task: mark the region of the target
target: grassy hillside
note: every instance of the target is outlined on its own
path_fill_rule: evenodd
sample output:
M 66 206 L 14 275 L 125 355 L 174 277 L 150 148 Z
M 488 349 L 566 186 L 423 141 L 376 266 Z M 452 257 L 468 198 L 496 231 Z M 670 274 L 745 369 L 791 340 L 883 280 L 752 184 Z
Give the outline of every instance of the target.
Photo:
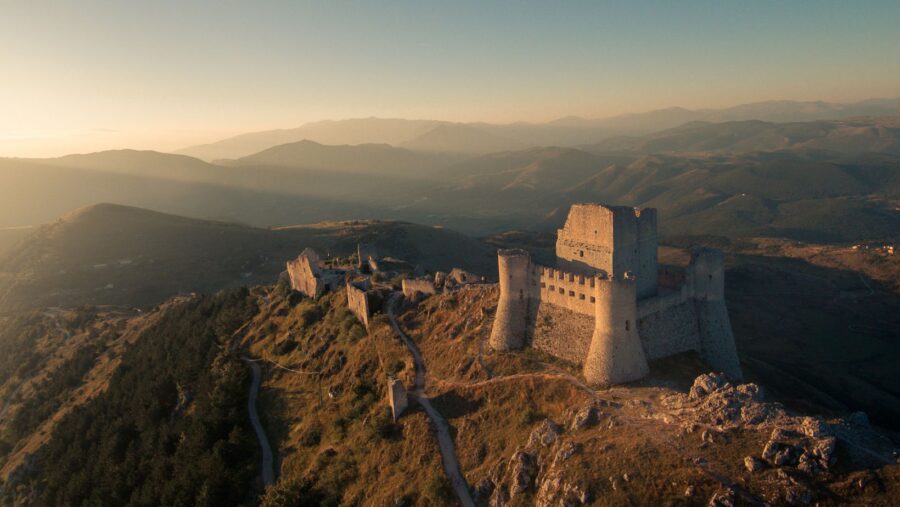
M 298 298 L 279 287 L 269 294 L 268 303 L 242 333 L 243 343 L 253 357 L 260 358 L 266 372 L 261 402 L 267 429 L 275 445 L 280 464 L 279 480 L 263 497 L 262 506 L 311 505 L 385 505 L 404 500 L 411 505 L 455 505 L 440 463 L 440 454 L 424 413 L 413 408 L 396 425 L 391 419 L 386 402 L 386 382 L 389 373 L 409 383 L 413 375 L 413 364 L 383 318 L 376 318 L 368 334 L 346 308 L 346 295 L 342 290 L 316 301 Z
M 397 323 L 418 346 L 427 367 L 424 394 L 447 421 L 460 467 L 478 506 L 506 498 L 511 505 L 707 504 L 714 496 L 783 505 L 797 500 L 886 505 L 898 492 L 897 446 L 884 433 L 848 411 L 870 402 L 890 412 L 893 355 L 868 328 L 851 327 L 885 310 L 835 294 L 866 290 L 855 276 L 818 276 L 815 271 L 761 259 L 760 252 L 773 252 L 767 242 L 737 269 L 729 258 L 729 304 L 747 375 L 763 386 L 726 383 L 689 395 L 692 380 L 707 367 L 692 353 L 653 362 L 649 378 L 630 385 L 594 390 L 581 383 L 579 368 L 532 350 L 498 353 L 485 346 L 497 297 L 495 286 L 474 286 L 400 306 Z M 28 352 L 29 339 L 53 334 L 56 346 L 82 344 L 83 354 L 68 354 L 18 398 L 12 411 L 24 430 L 38 436 L 29 467 L 11 466 L 2 491 L 6 501 L 54 505 L 83 503 L 239 505 L 456 505 L 444 472 L 436 439 L 422 408 L 414 402 L 395 423 L 387 412 L 386 378 L 392 374 L 410 387 L 414 374 L 413 360 L 384 315 L 375 317 L 367 331 L 347 309 L 343 289 L 314 301 L 276 285 L 175 301 L 139 317 L 75 314 L 56 321 L 34 317 L 3 329 L 24 331 L 0 333 L 0 346 Z M 263 367 L 263 381 L 257 408 L 275 452 L 276 483 L 264 490 L 258 481 L 260 457 L 247 416 L 248 367 L 242 357 Z M 133 345 L 117 352 L 115 365 L 90 397 L 82 397 L 78 371 L 94 370 L 90 343 L 129 336 Z M 769 442 L 789 440 L 808 456 L 798 461 L 759 458 Z M 16 385 L 16 377 L 42 361 L 20 357 L 0 360 L 0 374 L 9 375 L 4 390 Z M 819 321 L 803 305 L 849 305 L 849 310 Z M 22 443 L 5 430 L 7 452 L 21 463 Z M 815 449 L 834 434 L 832 459 L 820 459 Z M 830 380 L 817 380 L 811 363 L 826 364 Z M 803 352 L 809 358 L 788 369 L 783 362 Z M 871 410 L 873 421 L 896 421 L 894 415 Z M 665 248 L 662 259 L 684 259 L 684 253 Z M 747 456 L 759 459 L 761 470 L 747 471 Z M 68 408 L 52 416 L 55 400 Z M 58 418 L 57 424 L 40 423 L 42 417 Z M 49 416 L 36 409 L 50 402 Z M 67 340 L 57 328 L 73 332 Z

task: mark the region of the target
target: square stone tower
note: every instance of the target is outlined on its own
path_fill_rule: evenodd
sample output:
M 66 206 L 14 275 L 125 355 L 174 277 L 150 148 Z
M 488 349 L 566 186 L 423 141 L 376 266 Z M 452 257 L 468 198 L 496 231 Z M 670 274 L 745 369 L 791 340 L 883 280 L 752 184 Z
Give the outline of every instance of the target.
M 636 279 L 638 299 L 650 297 L 657 293 L 657 278 L 658 274 L 657 253 L 658 242 L 656 209 L 645 209 L 623 206 L 610 206 L 590 203 L 572 205 L 564 227 L 558 230 L 556 250 L 558 268 L 588 276 L 601 275 L 621 279 L 629 272 Z

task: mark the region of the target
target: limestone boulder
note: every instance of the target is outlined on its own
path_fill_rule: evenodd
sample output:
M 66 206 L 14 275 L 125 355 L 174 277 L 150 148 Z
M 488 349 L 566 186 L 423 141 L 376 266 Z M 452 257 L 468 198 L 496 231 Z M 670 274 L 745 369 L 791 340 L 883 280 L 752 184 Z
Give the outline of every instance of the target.
M 712 372 L 707 374 L 702 374 L 695 379 L 690 390 L 690 398 L 695 399 L 700 399 L 709 394 L 722 387 L 727 383 L 727 379 L 724 374 Z
M 510 498 L 512 499 L 531 488 L 537 471 L 536 455 L 523 451 L 517 451 L 513 456 L 511 462 L 510 487 Z
M 549 419 L 544 419 L 532 432 L 529 438 L 528 447 L 534 447 L 538 445 L 545 447 L 554 443 L 562 432 L 562 428 L 556 423 Z
M 574 430 L 579 430 L 591 427 L 597 424 L 598 420 L 598 410 L 592 405 L 587 405 L 577 411 L 574 416 L 570 426 Z

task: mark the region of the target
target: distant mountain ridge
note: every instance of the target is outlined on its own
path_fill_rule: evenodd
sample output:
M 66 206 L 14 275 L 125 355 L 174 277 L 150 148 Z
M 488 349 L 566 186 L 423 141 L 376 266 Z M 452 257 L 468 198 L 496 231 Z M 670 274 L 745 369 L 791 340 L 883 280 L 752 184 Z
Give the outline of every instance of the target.
M 874 154 L 843 156 L 834 152 L 794 150 L 726 155 L 651 154 L 639 156 L 595 154 L 571 148 L 538 148 L 520 151 L 494 154 L 463 162 L 450 169 L 459 179 L 426 195 L 420 205 L 422 211 L 450 214 L 464 209 L 467 214 L 507 220 L 507 227 L 549 231 L 561 226 L 559 211 L 576 202 L 608 202 L 659 209 L 661 232 L 667 234 L 712 234 L 731 237 L 775 236 L 822 242 L 841 242 L 880 238 L 900 238 L 900 222 L 891 202 L 900 196 L 900 155 Z
M 714 122 L 756 120 L 775 122 L 791 122 L 841 119 L 857 116 L 885 116 L 900 115 L 900 97 L 880 99 L 872 99 L 846 104 L 817 101 L 765 101 L 726 108 L 693 110 L 677 107 L 597 119 L 588 119 L 572 116 L 543 123 L 526 123 L 494 124 L 479 122 L 456 124 L 447 121 L 368 118 L 311 122 L 296 128 L 248 133 L 207 144 L 184 148 L 175 152 L 207 160 L 241 158 L 277 145 L 300 141 L 305 139 L 324 144 L 352 144 L 383 143 L 417 149 L 432 150 L 435 146 L 453 148 L 450 133 L 457 131 L 459 125 L 470 127 L 486 138 L 499 137 L 512 145 L 500 149 L 480 150 L 479 153 L 537 146 L 571 146 L 597 143 L 607 138 L 624 135 L 641 135 L 678 126 L 691 121 L 705 121 Z
M 874 152 L 879 153 L 900 154 L 900 117 L 866 118 L 839 120 L 823 120 L 807 122 L 773 123 L 757 120 L 735 121 L 716 123 L 696 121 L 641 137 L 619 137 L 606 140 L 583 148 L 602 153 L 619 151 L 641 153 L 748 153 L 760 151 L 795 150 L 819 150 L 853 154 Z
M 449 160 L 445 157 L 433 154 L 417 152 L 384 144 L 334 145 L 326 145 L 307 140 L 279 145 L 233 161 L 218 161 L 218 163 L 236 166 L 266 166 L 310 169 L 314 170 L 350 172 L 362 174 L 385 174 L 402 175 L 411 177 L 424 176 L 436 168 L 449 164 Z

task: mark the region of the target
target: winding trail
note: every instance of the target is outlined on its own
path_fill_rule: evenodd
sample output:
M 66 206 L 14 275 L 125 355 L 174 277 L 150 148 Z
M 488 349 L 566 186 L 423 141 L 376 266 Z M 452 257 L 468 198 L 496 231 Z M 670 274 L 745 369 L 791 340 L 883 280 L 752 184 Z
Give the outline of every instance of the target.
M 424 408 L 436 431 L 441 452 L 443 467 L 460 502 L 465 507 L 474 507 L 468 483 L 462 475 L 459 462 L 456 456 L 454 444 L 447 422 L 437 410 L 431 405 L 430 401 L 424 394 L 426 369 L 424 360 L 420 351 L 413 341 L 401 330 L 395 318 L 394 310 L 400 294 L 395 292 L 387 303 L 387 313 L 394 331 L 409 350 L 414 359 L 416 371 L 414 389 L 408 394 Z
M 249 392 L 248 403 L 248 411 L 251 422 L 257 437 L 259 441 L 262 452 L 261 473 L 264 486 L 272 485 L 274 481 L 273 454 L 265 431 L 259 419 L 256 405 L 257 403 L 258 393 L 261 382 L 261 369 L 259 365 L 245 358 L 252 371 L 252 380 Z

